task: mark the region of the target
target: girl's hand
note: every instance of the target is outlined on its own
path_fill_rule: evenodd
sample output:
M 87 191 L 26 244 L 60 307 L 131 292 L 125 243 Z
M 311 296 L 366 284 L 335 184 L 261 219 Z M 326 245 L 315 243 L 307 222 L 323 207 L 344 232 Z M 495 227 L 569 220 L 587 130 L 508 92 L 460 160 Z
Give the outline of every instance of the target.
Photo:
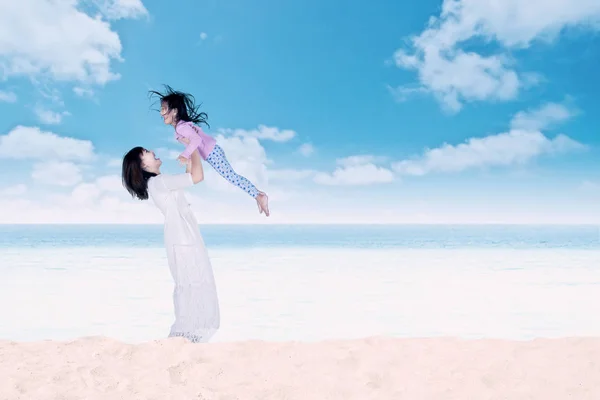
M 180 156 L 176 159 L 180 162 L 180 164 L 185 166 L 186 165 L 192 160 L 190 160 L 182 156 Z

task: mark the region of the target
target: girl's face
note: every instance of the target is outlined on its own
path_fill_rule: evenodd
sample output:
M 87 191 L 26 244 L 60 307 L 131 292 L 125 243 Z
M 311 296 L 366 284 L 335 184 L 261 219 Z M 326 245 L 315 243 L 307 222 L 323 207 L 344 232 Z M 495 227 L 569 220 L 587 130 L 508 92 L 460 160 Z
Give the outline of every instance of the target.
M 161 106 L 160 113 L 163 118 L 165 124 L 170 125 L 174 125 L 175 121 L 176 123 L 176 119 L 177 111 L 174 109 L 169 109 L 168 104 L 165 102 L 161 102 Z

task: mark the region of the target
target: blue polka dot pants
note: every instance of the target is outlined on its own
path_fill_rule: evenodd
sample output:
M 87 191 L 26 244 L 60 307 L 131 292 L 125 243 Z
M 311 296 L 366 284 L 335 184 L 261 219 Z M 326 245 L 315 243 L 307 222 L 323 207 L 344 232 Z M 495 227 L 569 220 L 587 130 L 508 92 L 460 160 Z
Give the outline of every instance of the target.
M 220 146 L 216 145 L 206 160 L 221 176 L 234 185 L 240 188 L 254 198 L 258 196 L 259 192 L 257 188 L 246 178 L 236 173 L 228 161 L 223 150 Z

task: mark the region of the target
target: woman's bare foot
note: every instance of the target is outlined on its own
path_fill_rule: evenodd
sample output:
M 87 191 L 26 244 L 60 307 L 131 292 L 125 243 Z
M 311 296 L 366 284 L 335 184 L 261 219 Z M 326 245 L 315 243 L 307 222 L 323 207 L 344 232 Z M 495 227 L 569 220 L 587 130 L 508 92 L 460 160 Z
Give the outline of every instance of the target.
M 267 217 L 270 215 L 268 205 L 268 197 L 265 193 L 261 192 L 259 192 L 259 194 L 256 198 L 257 204 L 259 209 L 259 213 L 263 213 L 264 212 Z

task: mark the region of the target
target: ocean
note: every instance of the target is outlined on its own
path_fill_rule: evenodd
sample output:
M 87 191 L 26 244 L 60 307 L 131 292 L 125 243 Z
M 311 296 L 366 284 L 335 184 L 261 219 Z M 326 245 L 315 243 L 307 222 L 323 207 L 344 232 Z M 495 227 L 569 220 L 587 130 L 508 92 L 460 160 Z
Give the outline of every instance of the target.
M 454 336 L 464 338 L 499 338 L 523 340 L 539 337 L 600 336 L 600 230 L 597 226 L 405 225 L 264 225 L 209 225 L 200 227 L 214 267 L 222 313 L 222 326 L 213 341 L 266 340 L 288 340 L 309 341 L 386 335 L 404 337 Z M 166 262 L 161 225 L 0 225 L 0 340 L 68 340 L 83 336 L 107 336 L 132 343 L 165 338 L 172 321 L 172 283 Z
M 209 225 L 200 227 L 207 247 L 236 249 L 249 248 L 284 248 L 288 247 L 374 249 L 408 249 L 425 248 L 438 249 L 461 248 L 554 249 L 559 248 L 600 250 L 600 226 L 586 226 L 466 225 L 266 225 Z M 0 248 L 56 248 L 107 247 L 144 248 L 163 247 L 162 225 L 0 225 Z

